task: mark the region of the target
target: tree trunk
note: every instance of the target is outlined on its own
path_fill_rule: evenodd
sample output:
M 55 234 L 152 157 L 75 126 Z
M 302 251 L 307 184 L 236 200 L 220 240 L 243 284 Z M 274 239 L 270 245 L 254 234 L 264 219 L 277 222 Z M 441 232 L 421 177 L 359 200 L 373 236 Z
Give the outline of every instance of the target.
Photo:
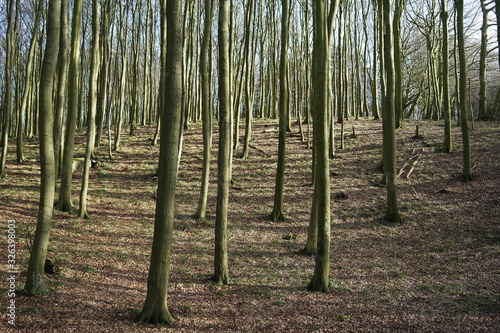
M 274 206 L 270 217 L 273 222 L 285 221 L 285 217 L 283 211 L 283 203 L 284 181 L 286 149 L 286 134 L 289 109 L 288 82 L 288 55 L 289 33 L 289 0 L 282 0 L 281 40 L 280 73 L 279 106 L 280 113 L 279 120 L 279 135 L 278 158 L 275 187 Z
M 394 103 L 395 111 L 395 128 L 401 128 L 401 121 L 404 113 L 403 110 L 403 82 L 402 63 L 401 40 L 401 18 L 404 8 L 404 0 L 395 0 L 395 11 L 393 19 L 393 34 L 394 56 L 394 65 L 395 71 L 394 75 L 395 79 L 395 93 L 394 97 L 395 105 Z
M 253 43 L 252 41 L 253 37 L 252 30 L 252 24 L 254 8 L 254 0 L 248 0 L 245 21 L 245 43 L 244 47 L 245 77 L 245 85 L 244 89 L 245 97 L 245 113 L 246 117 L 244 143 L 242 155 L 242 159 L 247 159 L 249 154 L 249 146 L 251 138 L 251 132 L 253 113 L 253 83 L 252 85 L 253 78 L 253 72 L 254 66 L 253 61 L 253 55 L 250 54 L 250 48 Z
M 90 73 L 88 113 L 87 120 L 88 124 L 87 131 L 87 143 L 85 155 L 85 162 L 82 179 L 82 186 L 80 194 L 79 218 L 88 218 L 89 216 L 87 212 L 86 205 L 88 187 L 91 161 L 95 142 L 95 133 L 96 129 L 95 118 L 97 106 L 97 86 L 98 82 L 99 60 L 99 0 L 93 0 L 92 5 L 92 48 Z
M 218 30 L 219 46 L 219 118 L 220 116 L 219 135 L 218 170 L 218 183 L 215 234 L 215 245 L 214 272 L 213 281 L 218 284 L 229 284 L 228 261 L 227 228 L 227 218 L 230 178 L 231 136 L 231 126 L 230 117 L 232 116 L 231 105 L 230 74 L 229 49 L 229 0 L 219 0 L 219 26 Z
M 327 292 L 329 288 L 330 242 L 330 177 L 328 147 L 328 100 L 329 56 L 329 50 L 326 0 L 318 0 L 313 3 L 314 33 L 314 70 L 313 77 L 314 93 L 313 104 L 314 144 L 317 160 L 316 164 L 314 196 L 313 203 L 316 199 L 317 219 L 317 227 L 318 235 L 314 274 L 308 286 L 308 290 Z M 331 0 L 330 9 L 330 17 L 334 17 L 339 4 L 339 0 Z
M 203 38 L 201 48 L 200 61 L 200 65 L 201 86 L 202 94 L 201 98 L 202 102 L 202 115 L 203 137 L 203 160 L 202 181 L 199 200 L 196 215 L 196 219 L 205 219 L 206 215 L 210 169 L 210 165 L 211 155 L 210 151 L 212 144 L 212 114 L 210 86 L 210 78 L 211 68 L 209 59 L 212 55 L 210 46 L 211 46 L 213 15 L 213 0 L 204 0 L 205 9 Z
M 385 220 L 394 223 L 401 223 L 402 219 L 399 212 L 397 181 L 397 158 L 395 128 L 395 81 L 393 41 L 392 22 L 390 15 L 391 10 L 391 0 L 383 0 L 384 42 L 385 85 L 383 116 L 383 157 L 384 173 L 387 189 L 387 204 Z
M 97 102 L 96 123 L 96 130 L 95 147 L 99 147 L 103 131 L 104 121 L 106 112 L 110 112 L 110 110 L 106 110 L 109 77 L 109 65 L 110 61 L 109 48 L 110 12 L 111 0 L 107 0 L 102 4 L 103 10 L 101 29 L 100 33 L 102 37 L 100 40 L 101 54 L 101 61 L 99 77 L 99 81 Z
M 479 103 L 478 120 L 486 120 L 488 119 L 486 107 L 486 72 L 487 50 L 487 46 L 488 40 L 487 36 L 488 24 L 488 13 L 489 11 L 486 7 L 486 0 L 481 0 L 482 20 L 483 20 L 481 30 L 480 60 L 479 61 L 479 85 L 480 83 L 479 92 Z
M 54 75 L 56 70 L 59 44 L 61 0 L 50 0 L 47 16 L 47 37 L 41 73 L 40 84 L 40 104 L 39 127 L 40 151 L 41 180 L 39 210 L 34 238 L 28 266 L 26 282 L 24 289 L 28 294 L 33 295 L 46 294 L 48 291 L 45 285 L 44 278 L 44 266 L 49 239 L 54 202 L 55 164 L 53 138 L 53 98 L 52 94 L 54 87 Z
M 80 56 L 80 25 L 82 9 L 82 0 L 74 0 L 71 35 L 71 45 L 69 71 L 68 94 L 68 112 L 66 120 L 66 127 L 64 144 L 63 161 L 61 172 L 61 185 L 59 193 L 59 198 L 55 206 L 59 210 L 69 212 L 73 211 L 73 205 L 71 199 L 71 189 L 73 169 L 72 170 L 73 160 L 73 155 L 76 127 L 78 100 L 78 91 L 79 71 L 78 71 Z
M 460 111 L 463 146 L 463 170 L 462 175 L 464 180 L 468 181 L 472 180 L 471 153 L 468 118 L 467 105 L 467 67 L 465 50 L 464 27 L 464 0 L 455 0 L 455 2 L 457 13 L 457 22 L 458 44 L 460 68 L 459 82 L 460 88 L 459 97 L 460 103 L 459 107 Z
M 31 82 L 33 79 L 33 65 L 38 34 L 38 29 L 41 17 L 42 12 L 44 8 L 43 1 L 40 1 L 36 11 L 35 18 L 28 56 L 28 60 L 26 66 L 25 85 L 25 90 L 22 97 L 20 109 L 18 114 L 17 127 L 17 162 L 24 162 L 25 160 L 23 149 L 23 129 L 24 115 L 30 112 L 27 108 L 28 104 L 28 100 L 31 94 L 32 89 Z
M 448 45 L 449 41 L 448 32 L 448 18 L 449 16 L 447 8 L 447 0 L 441 0 L 441 14 L 443 34 L 443 53 L 442 57 L 443 65 L 443 114 L 445 126 L 444 137 L 444 151 L 447 153 L 452 153 L 453 147 L 451 132 L 451 110 L 450 106 L 449 85 L 449 49 Z
M 161 117 L 162 126 L 160 150 L 158 188 L 153 241 L 147 287 L 147 294 L 143 309 L 138 319 L 139 322 L 160 324 L 172 324 L 174 320 L 168 309 L 167 300 L 171 251 L 175 204 L 175 194 L 177 178 L 177 164 L 180 147 L 180 136 L 182 124 L 182 42 L 182 8 L 180 0 L 162 0 L 162 22 L 167 19 L 167 41 L 166 58 L 170 61 L 166 62 L 165 102 Z
M 2 144 L 2 153 L 0 159 L 0 179 L 5 178 L 6 174 L 5 166 L 6 164 L 8 144 L 12 109 L 13 109 L 12 103 L 13 99 L 13 71 L 15 39 L 15 13 L 16 9 L 14 0 L 10 0 L 8 10 L 8 22 L 6 43 L 7 45 L 6 49 L 5 78 L 6 85 L 5 90 L 4 115 L 3 119 Z
M 119 45 L 121 53 L 121 69 L 119 89 L 119 100 L 117 114 L 115 122 L 115 135 L 113 151 L 119 152 L 123 119 L 123 113 L 125 105 L 125 99 L 126 83 L 127 57 L 126 53 L 127 45 L 127 34 L 123 32 L 128 30 L 127 24 L 128 16 L 128 7 L 125 3 L 126 8 L 124 9 L 121 1 L 119 2 L 120 12 L 120 18 L 118 38 Z

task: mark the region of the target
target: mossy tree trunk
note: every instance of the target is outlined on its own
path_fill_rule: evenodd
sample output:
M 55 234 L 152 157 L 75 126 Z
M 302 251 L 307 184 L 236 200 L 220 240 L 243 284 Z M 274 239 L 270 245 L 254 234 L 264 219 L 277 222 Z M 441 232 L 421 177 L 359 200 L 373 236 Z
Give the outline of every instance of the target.
M 313 84 L 314 93 L 313 102 L 314 146 L 316 150 L 316 166 L 313 205 L 316 200 L 317 236 L 317 244 L 314 274 L 308 286 L 308 290 L 327 292 L 329 288 L 330 244 L 330 185 L 329 152 L 328 146 L 329 140 L 329 128 L 328 97 L 329 87 L 328 83 L 329 75 L 329 40 L 328 19 L 333 20 L 339 4 L 339 0 L 331 0 L 329 14 L 325 0 L 314 1 L 313 8 L 314 61 Z
M 30 257 L 28 267 L 26 283 L 24 289 L 29 294 L 33 295 L 46 294 L 48 291 L 45 285 L 44 278 L 44 267 L 50 232 L 54 205 L 55 164 L 53 138 L 53 103 L 54 75 L 56 71 L 59 43 L 61 0 L 50 0 L 47 16 L 47 37 L 41 72 L 40 85 L 39 137 L 40 143 L 41 183 L 39 209 L 36 228 Z
M 177 175 L 178 157 L 180 146 L 180 136 L 182 124 L 182 59 L 183 55 L 182 48 L 182 8 L 180 0 L 162 0 L 162 21 L 167 20 L 167 39 L 166 56 L 167 60 L 165 70 L 165 92 L 165 101 L 163 110 L 161 110 L 162 130 L 160 136 L 160 150 L 157 201 L 155 215 L 154 232 L 148 279 L 146 300 L 138 320 L 140 322 L 162 324 L 172 324 L 174 320 L 168 309 L 167 298 L 169 280 L 170 258 L 172 247 L 172 241 Z

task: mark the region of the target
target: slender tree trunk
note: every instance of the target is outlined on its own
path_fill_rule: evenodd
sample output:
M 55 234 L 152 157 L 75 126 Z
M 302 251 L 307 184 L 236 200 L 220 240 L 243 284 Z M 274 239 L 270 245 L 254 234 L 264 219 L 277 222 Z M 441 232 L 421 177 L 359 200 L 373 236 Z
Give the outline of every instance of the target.
M 8 20 L 6 44 L 7 44 L 6 52 L 5 75 L 6 75 L 5 80 L 6 84 L 5 91 L 4 114 L 3 120 L 2 143 L 3 143 L 2 152 L 0 159 L 0 179 L 5 178 L 6 174 L 6 170 L 5 168 L 7 156 L 8 143 L 11 119 L 11 115 L 13 107 L 13 73 L 15 38 L 15 16 L 16 9 L 14 0 L 10 0 L 8 8 Z
M 285 217 L 283 211 L 283 201 L 284 183 L 286 148 L 286 137 L 287 123 L 289 111 L 288 80 L 288 55 L 289 33 L 289 0 L 282 0 L 281 40 L 280 71 L 279 107 L 280 112 L 279 121 L 279 135 L 278 158 L 275 187 L 274 206 L 270 217 L 273 222 L 285 221 Z
M 66 107 L 67 88 L 68 60 L 68 40 L 69 30 L 68 26 L 69 6 L 69 0 L 62 0 L 61 5 L 61 25 L 59 49 L 58 62 L 58 68 L 57 70 L 58 74 L 57 87 L 56 106 L 54 126 L 54 150 L 56 166 L 56 176 L 60 175 L 62 163 L 62 151 L 64 143 L 64 124 L 63 124 Z
M 372 93 L 371 106 L 372 115 L 375 121 L 376 120 L 380 119 L 380 115 L 378 101 L 379 90 L 378 87 L 378 75 L 379 73 L 377 65 L 378 59 L 382 59 L 379 55 L 380 43 L 379 33 L 377 33 L 379 25 L 380 18 L 378 14 L 377 6 L 377 2 L 383 0 L 374 0 L 374 8 L 373 27 L 374 31 L 373 44 L 373 78 L 371 82 Z
M 53 98 L 52 94 L 54 87 L 54 76 L 56 69 L 59 44 L 61 0 L 50 0 L 47 19 L 47 37 L 41 73 L 40 84 L 40 104 L 39 127 L 41 174 L 41 181 L 39 209 L 36 228 L 30 257 L 28 266 L 26 282 L 24 289 L 28 294 L 34 295 L 45 294 L 48 292 L 44 281 L 44 266 L 49 240 L 54 202 L 54 185 L 56 176 L 53 139 Z
M 405 0 L 395 0 L 395 10 L 393 20 L 393 34 L 394 56 L 394 65 L 395 73 L 394 71 L 395 85 L 394 101 L 395 113 L 395 128 L 400 128 L 403 115 L 403 81 L 402 62 L 401 39 L 401 18 L 404 8 L 403 8 Z
M 313 115 L 314 129 L 314 145 L 317 157 L 315 177 L 314 199 L 316 200 L 317 217 L 317 227 L 318 235 L 314 274 L 308 286 L 308 290 L 325 292 L 329 290 L 330 240 L 330 177 L 328 147 L 328 100 L 329 56 L 329 43 L 326 5 L 324 0 L 318 0 L 313 3 L 314 31 L 314 71 L 313 75 L 314 89 Z M 331 0 L 329 17 L 334 17 L 339 4 L 339 0 Z
M 89 216 L 87 212 L 86 205 L 88 187 L 91 161 L 95 142 L 95 118 L 97 106 L 97 86 L 98 82 L 99 60 L 99 0 L 93 0 L 92 5 L 92 48 L 89 90 L 89 105 L 87 121 L 88 121 L 87 134 L 87 143 L 85 155 L 85 162 L 82 179 L 82 186 L 80 194 L 80 199 L 79 218 L 88 218 Z
M 252 86 L 254 64 L 253 63 L 253 55 L 250 54 L 250 50 L 252 43 L 253 36 L 251 27 L 253 22 L 254 0 L 248 0 L 247 5 L 247 10 L 245 20 L 246 27 L 244 51 L 245 73 L 245 86 L 244 90 L 245 96 L 245 112 L 246 118 L 245 129 L 245 133 L 242 157 L 243 159 L 247 159 L 249 154 L 249 146 L 251 138 L 251 129 L 253 114 L 253 91 Z
M 175 205 L 175 197 L 177 177 L 177 159 L 180 148 L 180 136 L 182 124 L 182 56 L 182 8 L 180 0 L 162 0 L 162 21 L 167 19 L 167 41 L 166 58 L 170 61 L 166 61 L 165 103 L 162 112 L 162 126 L 160 150 L 158 188 L 153 241 L 148 279 L 147 296 L 141 313 L 138 318 L 139 322 L 162 324 L 171 324 L 175 321 L 168 310 L 167 299 L 169 280 L 170 259 L 172 248 L 172 239 Z
M 109 73 L 109 65 L 110 61 L 109 50 L 109 40 L 110 12 L 111 0 L 107 0 L 102 4 L 103 10 L 101 29 L 100 33 L 102 37 L 100 40 L 101 54 L 101 61 L 99 77 L 99 81 L 97 102 L 96 123 L 96 130 L 95 147 L 99 147 L 103 131 L 104 121 L 106 112 L 110 112 L 110 110 L 106 110 L 108 89 Z
M 43 9 L 43 1 L 40 1 L 36 11 L 35 18 L 28 56 L 28 60 L 26 66 L 25 86 L 25 90 L 22 97 L 20 109 L 18 114 L 17 127 L 17 162 L 24 162 L 25 160 L 23 149 L 23 137 L 24 133 L 23 131 L 24 115 L 30 113 L 29 109 L 27 112 L 28 100 L 31 94 L 32 88 L 31 84 L 33 79 L 33 66 L 37 41 L 38 33 L 38 29 Z
M 483 20 L 481 30 L 480 60 L 479 63 L 480 66 L 479 71 L 479 82 L 480 86 L 479 93 L 479 103 L 478 120 L 486 120 L 488 119 L 486 107 L 486 71 L 487 51 L 488 35 L 487 37 L 488 25 L 488 15 L 489 11 L 486 7 L 486 0 L 481 0 L 482 18 Z
M 396 223 L 402 222 L 399 210 L 397 182 L 397 158 L 395 128 L 395 81 L 393 41 L 392 23 L 390 15 L 392 11 L 390 0 L 383 0 L 384 38 L 384 53 L 385 75 L 386 79 L 385 87 L 383 115 L 383 146 L 384 144 L 383 155 L 384 172 L 387 189 L 387 206 L 385 220 Z
M 468 181 L 472 180 L 472 171 L 471 154 L 470 139 L 467 106 L 467 67 L 465 50 L 464 27 L 464 0 L 455 0 L 455 4 L 457 12 L 457 22 L 458 44 L 460 67 L 459 83 L 460 87 L 459 97 L 460 101 L 460 113 L 462 134 L 463 146 L 463 171 L 462 175 L 464 180 Z
M 63 156 L 63 162 L 61 172 L 61 185 L 59 193 L 59 198 L 55 206 L 59 210 L 69 212 L 73 211 L 73 205 L 71 199 L 72 170 L 74 145 L 76 128 L 78 101 L 78 91 L 79 71 L 78 71 L 80 56 L 80 25 L 82 9 L 82 0 L 74 0 L 71 35 L 71 45 L 69 71 L 68 94 L 68 112 L 66 120 L 65 142 Z
M 124 10 L 122 2 L 119 2 L 120 10 L 120 16 L 119 31 L 118 36 L 121 54 L 121 71 L 119 89 L 119 100 L 117 114 L 115 122 L 115 133 L 114 146 L 113 151 L 118 152 L 120 147 L 121 135 L 123 120 L 123 113 L 125 105 L 126 78 L 127 62 L 126 47 L 127 49 L 127 37 L 123 32 L 127 30 L 128 8 L 127 4 L 125 4 L 126 8 Z
M 444 137 L 444 151 L 448 153 L 452 152 L 453 148 L 452 138 L 451 133 L 451 112 L 449 90 L 449 49 L 448 45 L 449 41 L 448 32 L 448 18 L 449 16 L 447 8 L 447 0 L 441 0 L 441 14 L 443 34 L 443 57 L 442 55 L 443 69 L 443 114 L 445 126 Z
M 230 179 L 231 133 L 231 115 L 232 117 L 231 105 L 230 72 L 229 51 L 229 0 L 219 0 L 219 26 L 218 30 L 219 46 L 219 118 L 220 116 L 219 135 L 218 170 L 218 183 L 215 234 L 215 245 L 214 272 L 213 281 L 218 284 L 229 284 L 228 261 L 227 226 L 227 218 L 229 191 Z
M 209 59 L 212 55 L 211 49 L 211 45 L 213 17 L 213 0 L 204 0 L 205 13 L 204 18 L 204 27 L 200 58 L 200 69 L 202 96 L 201 95 L 202 105 L 203 147 L 203 160 L 202 181 L 199 200 L 196 215 L 196 219 L 205 219 L 206 215 L 210 169 L 210 164 L 211 156 L 210 151 L 212 144 L 212 121 L 210 83 L 211 64 Z

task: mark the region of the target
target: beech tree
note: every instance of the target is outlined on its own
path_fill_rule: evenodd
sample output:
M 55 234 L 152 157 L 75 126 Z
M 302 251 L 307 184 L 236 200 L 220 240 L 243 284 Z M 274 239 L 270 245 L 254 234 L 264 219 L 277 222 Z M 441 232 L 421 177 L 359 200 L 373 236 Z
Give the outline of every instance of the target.
M 90 77 L 89 90 L 89 98 L 87 122 L 87 142 L 85 154 L 85 160 L 82 181 L 82 185 L 80 193 L 80 197 L 79 218 L 87 218 L 89 217 L 86 206 L 87 195 L 91 162 L 94 148 L 96 127 L 95 124 L 95 118 L 97 106 L 97 91 L 99 62 L 99 0 L 93 0 L 92 5 L 92 37 Z
M 276 222 L 284 221 L 285 217 L 283 211 L 284 173 L 285 173 L 286 142 L 287 122 L 289 115 L 289 89 L 288 85 L 289 77 L 288 62 L 289 26 L 289 21 L 290 17 L 289 10 L 289 0 L 282 0 L 281 40 L 280 71 L 279 108 L 279 135 L 278 158 L 275 189 L 274 204 L 273 210 L 271 214 L 271 221 Z
M 182 82 L 181 78 L 182 68 L 182 8 L 180 0 L 161 0 L 161 25 L 166 20 L 167 27 L 166 54 L 167 61 L 162 69 L 166 81 L 164 87 L 165 100 L 162 111 L 162 130 L 160 136 L 160 149 L 157 200 L 155 213 L 154 232 L 148 279 L 146 300 L 138 319 L 139 322 L 161 324 L 172 324 L 174 320 L 168 309 L 167 300 L 170 264 L 170 258 L 172 247 L 172 234 L 173 230 L 175 197 L 177 177 L 178 157 L 180 146 L 180 134 L 182 125 Z
M 78 87 L 79 73 L 78 69 L 80 58 L 80 28 L 82 8 L 82 0 L 75 0 L 73 8 L 70 48 L 68 87 L 68 112 L 66 117 L 65 146 L 64 144 L 63 159 L 61 173 L 61 186 L 59 192 L 59 198 L 56 204 L 56 208 L 62 211 L 69 212 L 73 211 L 73 206 L 71 198 L 71 194 L 73 169 L 73 154 L 77 119 L 78 97 Z
M 334 18 L 339 4 L 339 0 L 331 0 L 328 8 L 325 0 L 318 0 L 313 3 L 314 38 L 313 61 L 313 102 L 314 146 L 316 150 L 316 162 L 314 196 L 316 203 L 314 207 L 317 221 L 317 246 L 315 258 L 315 267 L 313 276 L 308 286 L 308 290 L 325 292 L 329 290 L 330 240 L 330 177 L 328 139 L 329 122 L 328 109 L 328 100 L 329 58 L 329 37 L 328 22 Z
M 396 124 L 395 101 L 395 75 L 393 37 L 391 14 L 393 10 L 390 0 L 382 0 L 384 31 L 384 55 L 384 67 L 381 76 L 384 83 L 383 100 L 383 159 L 384 177 L 386 182 L 387 192 L 387 202 L 385 220 L 396 223 L 403 222 L 399 210 L 397 181 L 397 164 L 395 126 Z
M 442 53 L 443 71 L 442 75 L 443 77 L 442 81 L 443 87 L 443 116 L 445 125 L 444 138 L 444 151 L 449 154 L 453 149 L 453 145 L 451 133 L 451 118 L 449 84 L 449 50 L 448 45 L 449 41 L 448 32 L 448 18 L 449 16 L 447 8 L 447 0 L 441 0 L 441 14 L 443 34 L 443 48 Z
M 212 56 L 211 47 L 213 16 L 213 0 L 204 0 L 204 23 L 203 38 L 200 53 L 200 59 L 201 93 L 201 102 L 203 134 L 203 162 L 202 181 L 198 206 L 195 218 L 202 219 L 206 217 L 208 190 L 210 170 L 210 163 L 211 155 L 210 150 L 212 146 L 212 109 L 211 104 L 210 81 L 211 66 L 210 57 Z
M 227 226 L 227 219 L 230 177 L 230 161 L 232 152 L 231 145 L 231 119 L 232 114 L 230 82 L 229 41 L 229 0 L 219 0 L 218 46 L 219 80 L 219 139 L 218 162 L 218 174 L 217 176 L 218 182 L 215 233 L 215 243 L 214 272 L 213 281 L 218 284 L 229 284 L 228 261 Z
M 460 64 L 459 89 L 459 97 L 460 119 L 462 133 L 463 151 L 463 167 L 462 176 L 465 181 L 469 181 L 472 180 L 472 172 L 471 153 L 469 127 L 468 119 L 467 102 L 467 62 L 465 50 L 464 25 L 464 0 L 455 0 L 455 5 L 457 13 L 457 31 L 458 49 Z
M 50 0 L 47 15 L 47 25 L 46 27 L 47 37 L 41 72 L 40 85 L 40 96 L 39 127 L 41 179 L 39 209 L 36 228 L 29 261 L 26 282 L 24 289 L 27 293 L 33 295 L 46 294 L 48 291 L 45 285 L 44 276 L 44 268 L 52 220 L 54 201 L 54 188 L 56 174 L 53 139 L 53 103 L 54 75 L 56 71 L 59 44 L 60 24 L 61 0 Z
M 13 71 L 15 39 L 15 17 L 16 8 L 14 0 L 10 0 L 7 9 L 8 22 L 6 43 L 7 41 L 5 69 L 6 77 L 6 82 L 4 102 L 3 127 L 2 134 L 2 153 L 0 157 L 0 179 L 5 178 L 6 172 L 5 168 L 6 162 L 11 119 L 11 114 L 13 106 L 13 86 L 12 82 L 13 78 Z

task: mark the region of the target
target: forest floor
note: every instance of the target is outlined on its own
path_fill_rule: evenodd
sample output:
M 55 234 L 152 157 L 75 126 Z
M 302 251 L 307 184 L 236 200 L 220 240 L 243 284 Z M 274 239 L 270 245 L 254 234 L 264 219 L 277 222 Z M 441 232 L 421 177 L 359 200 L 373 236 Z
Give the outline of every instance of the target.
M 172 327 L 137 324 L 135 320 L 144 303 L 153 229 L 157 181 L 153 179 L 158 159 L 158 148 L 149 144 L 154 128 L 139 128 L 135 136 L 123 135 L 121 151 L 111 161 L 107 159 L 106 139 L 96 153 L 101 160 L 99 167 L 91 170 L 88 209 L 91 218 L 85 221 L 66 213 L 54 212 L 48 257 L 54 260 L 60 269 L 59 274 L 46 274 L 50 295 L 39 297 L 15 296 L 17 328 L 7 324 L 8 289 L 5 269 L 1 271 L 1 332 L 203 332 L 500 332 L 500 127 L 498 123 L 477 122 L 471 134 L 474 181 L 461 181 L 462 151 L 460 128 L 453 127 L 454 153 L 445 155 L 440 149 L 444 128 L 441 123 L 407 121 L 397 133 L 400 206 L 405 219 L 404 224 L 392 225 L 383 222 L 387 191 L 381 184 L 380 172 L 382 128 L 380 121 L 364 120 L 346 122 L 345 149 L 336 149 L 337 158 L 331 161 L 332 228 L 331 267 L 332 290 L 328 293 L 312 293 L 305 289 L 313 273 L 315 258 L 298 254 L 305 244 L 312 196 L 311 179 L 311 150 L 300 140 L 297 123 L 288 136 L 284 199 L 287 222 L 273 223 L 268 219 L 273 203 L 278 135 L 277 122 L 259 121 L 254 122 L 250 154 L 247 160 L 234 159 L 234 185 L 231 189 L 228 227 L 230 286 L 219 286 L 206 282 L 212 273 L 215 214 L 217 137 L 215 128 L 208 216 L 203 222 L 194 219 L 200 187 L 202 149 L 201 126 L 194 123 L 186 133 L 177 189 L 176 212 L 168 307 L 177 321 Z M 0 182 L 3 260 L 1 267 L 7 267 L 7 220 L 16 220 L 17 289 L 23 288 L 38 207 L 39 191 L 38 141 L 26 141 L 27 163 L 15 164 L 15 148 L 10 148 L 6 179 Z M 74 176 L 74 203 L 77 203 L 81 174 Z M 80 133 L 77 139 L 77 150 L 83 153 L 85 136 Z M 414 138 L 417 123 L 422 138 Z M 340 143 L 337 126 L 336 146 Z M 354 126 L 357 137 L 350 136 Z

